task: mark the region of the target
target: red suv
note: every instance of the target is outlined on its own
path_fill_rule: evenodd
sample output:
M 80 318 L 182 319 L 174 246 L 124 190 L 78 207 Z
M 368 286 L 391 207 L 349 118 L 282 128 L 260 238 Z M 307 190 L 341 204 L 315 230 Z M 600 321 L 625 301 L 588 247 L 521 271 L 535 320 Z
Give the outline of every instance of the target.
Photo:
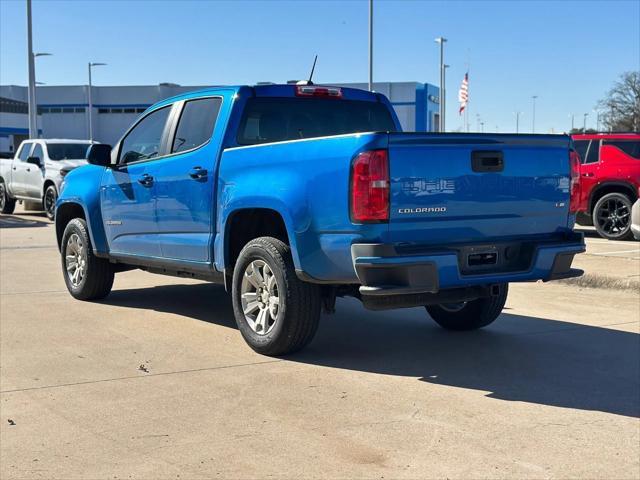
M 575 148 L 581 159 L 579 187 L 572 192 L 572 203 L 578 212 L 577 223 L 585 225 L 593 225 L 601 236 L 608 239 L 627 239 L 632 237 L 631 226 L 631 208 L 638 195 L 640 184 L 640 133 L 621 134 L 587 134 L 573 135 Z

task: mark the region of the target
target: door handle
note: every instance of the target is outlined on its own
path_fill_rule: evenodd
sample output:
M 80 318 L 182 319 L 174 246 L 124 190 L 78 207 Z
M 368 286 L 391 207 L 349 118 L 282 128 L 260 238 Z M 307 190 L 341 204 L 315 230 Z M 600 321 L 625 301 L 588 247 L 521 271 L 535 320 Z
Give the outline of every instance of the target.
M 29 172 L 31 171 L 30 168 L 27 168 L 26 171 Z
M 17 167 L 13 166 L 13 170 L 17 170 Z
M 594 175 L 594 173 L 583 173 L 582 176 L 585 177 L 593 177 Z
M 208 174 L 208 171 L 198 166 L 196 166 L 189 172 L 189 176 L 193 179 L 198 180 L 206 178 Z
M 139 179 L 138 177 L 138 182 L 142 185 L 146 187 L 149 187 L 153 185 L 154 179 L 151 175 L 147 174 L 143 174 Z

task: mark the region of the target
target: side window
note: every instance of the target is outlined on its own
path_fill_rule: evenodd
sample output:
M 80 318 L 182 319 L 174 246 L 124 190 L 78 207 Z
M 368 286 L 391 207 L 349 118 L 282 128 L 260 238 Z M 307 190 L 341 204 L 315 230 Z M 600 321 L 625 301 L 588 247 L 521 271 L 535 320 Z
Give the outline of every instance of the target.
M 616 140 L 605 140 L 602 144 L 613 146 L 617 148 L 626 154 L 636 159 L 640 159 L 640 141 Z
M 35 144 L 35 146 L 31 155 L 29 156 L 39 158 L 41 162 L 45 161 L 43 150 L 41 145 L 39 144 Z
M 579 156 L 581 160 L 581 163 L 585 163 L 586 159 L 587 150 L 589 145 L 589 141 L 587 140 L 576 140 L 575 142 L 574 140 L 574 145 L 575 149 Z
M 589 164 L 599 162 L 599 158 L 600 142 L 597 140 L 592 140 L 589 149 L 585 163 Z
M 211 138 L 222 100 L 219 98 L 206 98 L 195 100 L 187 101 L 184 106 L 179 120 L 172 146 L 171 152 L 174 153 L 194 149 L 204 144 Z
M 130 163 L 136 161 L 148 159 L 158 156 L 160 150 L 163 131 L 171 108 L 167 106 L 153 112 L 141 120 L 129 133 L 122 142 L 122 146 L 120 150 L 119 163 Z
M 19 160 L 24 162 L 25 161 L 26 161 L 29 156 L 30 151 L 32 146 L 31 142 L 27 143 L 23 143 L 20 151 L 18 155 Z

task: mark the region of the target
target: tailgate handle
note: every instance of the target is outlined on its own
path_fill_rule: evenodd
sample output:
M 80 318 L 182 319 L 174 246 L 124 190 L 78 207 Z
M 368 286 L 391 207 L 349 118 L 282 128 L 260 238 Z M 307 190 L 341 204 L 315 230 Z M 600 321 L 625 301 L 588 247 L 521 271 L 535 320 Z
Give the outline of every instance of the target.
M 472 170 L 475 172 L 501 172 L 504 168 L 503 151 L 472 151 L 471 158 Z

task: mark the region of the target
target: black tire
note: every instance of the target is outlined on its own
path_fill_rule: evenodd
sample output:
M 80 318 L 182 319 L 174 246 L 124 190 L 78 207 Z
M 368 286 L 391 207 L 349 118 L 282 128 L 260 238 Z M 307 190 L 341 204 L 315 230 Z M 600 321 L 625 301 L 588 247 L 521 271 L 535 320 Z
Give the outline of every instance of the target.
M 232 289 L 232 300 L 235 318 L 239 329 L 245 340 L 253 350 L 264 355 L 273 356 L 285 355 L 300 350 L 312 340 L 318 328 L 321 306 L 320 290 L 319 286 L 301 281 L 296 275 L 289 247 L 281 241 L 270 237 L 260 237 L 249 242 L 240 253 L 233 272 Z M 277 315 L 270 328 L 265 334 L 258 333 L 252 329 L 244 313 L 241 299 L 242 283 L 249 266 L 256 260 L 266 263 L 275 277 L 280 299 Z
M 74 218 L 66 226 L 63 234 L 61 246 L 61 259 L 63 275 L 66 285 L 71 295 L 75 298 L 81 300 L 95 300 L 104 298 L 110 293 L 114 280 L 114 269 L 108 260 L 99 258 L 94 255 L 89 237 L 85 220 L 80 218 Z M 84 253 L 85 267 L 83 276 L 75 285 L 67 269 L 66 256 L 72 254 L 72 247 L 69 241 L 75 234 L 81 242 Z
M 508 293 L 508 284 L 500 284 L 500 293 L 496 296 L 482 298 L 457 305 L 429 305 L 425 307 L 430 316 L 442 327 L 448 330 L 463 331 L 474 330 L 485 327 L 495 321 L 499 316 L 505 305 Z
M 595 204 L 592 215 L 594 225 L 599 235 L 605 239 L 614 240 L 627 240 L 632 238 L 631 223 L 631 214 L 632 202 L 630 198 L 621 193 L 609 193 L 600 198 Z
M 58 195 L 57 188 L 53 185 L 49 185 L 44 193 L 43 200 L 43 210 L 45 211 L 46 215 L 49 220 L 54 220 L 55 216 L 55 206 Z
M 0 181 L 0 213 L 5 214 L 11 214 L 15 211 L 16 200 L 9 197 L 4 181 Z

